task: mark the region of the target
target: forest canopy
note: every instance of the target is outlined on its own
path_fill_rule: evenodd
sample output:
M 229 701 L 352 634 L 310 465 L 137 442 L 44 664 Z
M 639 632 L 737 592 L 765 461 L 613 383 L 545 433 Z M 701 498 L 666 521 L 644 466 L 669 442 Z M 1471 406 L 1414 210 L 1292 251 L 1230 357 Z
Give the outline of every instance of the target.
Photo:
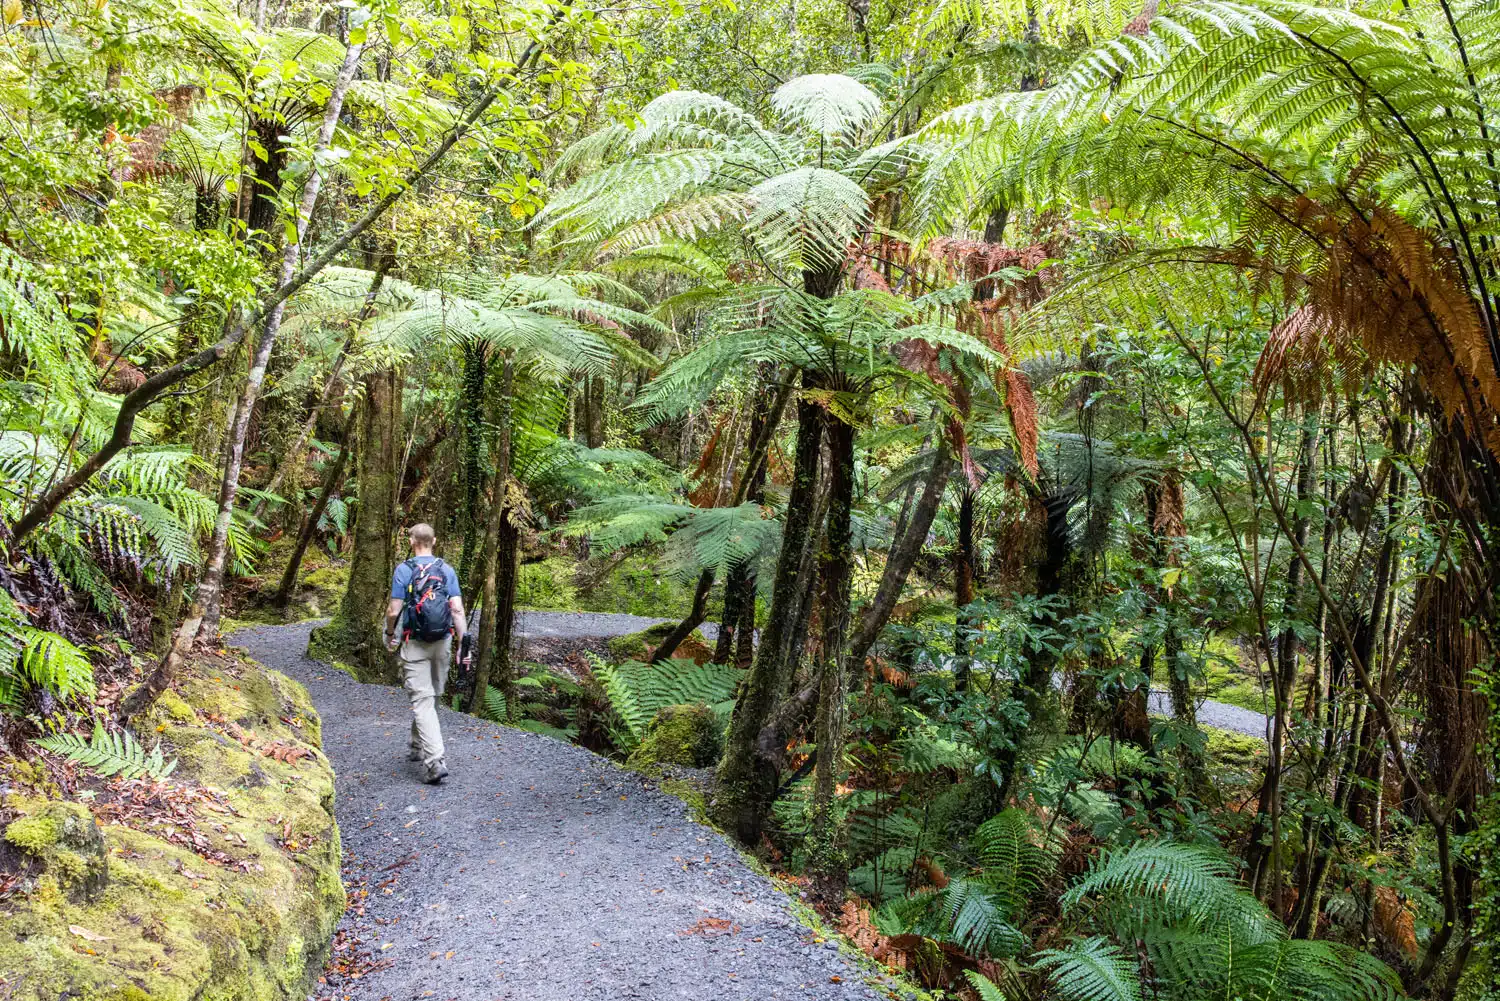
M 0 720 L 2 785 L 103 808 L 126 776 L 206 788 L 153 720 L 238 626 L 320 619 L 309 652 L 369 683 L 402 683 L 381 635 L 391 577 L 414 523 L 430 524 L 476 618 L 449 679 L 449 706 L 649 768 L 694 769 L 706 817 L 788 880 L 872 958 L 949 997 L 1029 999 L 1476 999 L 1500 996 L 1495 659 L 1500 558 L 1500 13 L 1483 0 L 1328 3 L 1275 0 L 789 0 L 785 3 L 394 0 L 6 0 L 0 7 Z M 630 613 L 662 621 L 643 634 L 569 649 L 535 642 L 520 618 L 531 611 Z M 38 892 L 0 851 L 0 897 L 24 907 Z M 0 799 L 0 828 L 25 811 Z

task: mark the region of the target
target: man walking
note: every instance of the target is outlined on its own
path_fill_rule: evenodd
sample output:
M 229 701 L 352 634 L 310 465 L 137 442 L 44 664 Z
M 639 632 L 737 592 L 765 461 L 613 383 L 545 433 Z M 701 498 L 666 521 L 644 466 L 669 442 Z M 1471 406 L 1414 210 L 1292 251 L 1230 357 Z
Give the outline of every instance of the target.
M 419 523 L 408 531 L 412 558 L 395 567 L 386 614 L 385 638 L 388 649 L 399 650 L 405 688 L 411 700 L 413 715 L 409 760 L 423 762 L 427 784 L 438 784 L 449 774 L 444 758 L 444 747 L 436 711 L 436 700 L 442 695 L 450 663 L 452 637 L 466 634 L 466 620 L 457 575 L 444 561 L 434 555 L 435 532 L 429 524 Z

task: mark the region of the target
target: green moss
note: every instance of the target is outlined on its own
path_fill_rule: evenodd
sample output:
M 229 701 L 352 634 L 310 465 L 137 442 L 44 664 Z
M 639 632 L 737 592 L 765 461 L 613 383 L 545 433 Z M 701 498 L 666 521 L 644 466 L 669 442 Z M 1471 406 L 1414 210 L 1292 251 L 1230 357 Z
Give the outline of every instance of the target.
M 608 640 L 606 645 L 611 655 L 618 660 L 629 660 L 644 661 L 674 627 L 673 623 L 659 623 L 638 632 L 615 637 Z
M 83 1001 L 283 1001 L 304 998 L 344 907 L 338 831 L 332 814 L 333 775 L 320 752 L 288 763 L 262 753 L 271 743 L 317 749 L 318 724 L 304 690 L 289 679 L 250 663 L 215 658 L 193 664 L 177 689 L 184 705 L 235 723 L 251 746 L 216 730 L 194 712 L 191 723 L 171 711 L 159 713 L 156 734 L 181 762 L 172 780 L 214 787 L 225 794 L 233 813 L 197 811 L 200 830 L 239 865 L 217 865 L 149 831 L 114 825 L 99 829 L 83 804 L 10 800 L 25 816 L 11 823 L 19 840 L 41 848 L 44 870 L 24 897 L 12 897 L 0 922 L 0 970 L 6 971 L 12 1001 L 52 1001 L 63 996 Z M 77 843 L 91 832 L 99 839 L 99 859 L 107 861 L 108 881 L 92 898 L 77 894 L 76 864 L 60 857 L 64 849 L 86 862 L 89 854 Z M 95 940 L 68 930 L 72 925 L 108 938 Z M 59 831 L 55 845 L 44 846 L 53 827 Z
M 1211 768 L 1218 772 L 1243 773 L 1260 768 L 1267 751 L 1264 740 L 1212 727 L 1203 727 L 1207 737 L 1206 752 Z M 1225 776 L 1232 779 L 1234 775 Z
M 659 710 L 645 737 L 629 758 L 629 766 L 636 768 L 664 764 L 698 768 L 710 766 L 718 759 L 722 744 L 721 729 L 715 713 L 705 704 L 668 706 Z
M 82 901 L 96 899 L 109 880 L 109 868 L 102 835 L 90 811 L 80 803 L 42 800 L 23 801 L 26 813 L 6 826 L 5 840 L 30 857 L 31 868 L 26 875 L 32 891 L 52 901 L 54 897 Z
M 173 691 L 165 691 L 160 696 L 152 708 L 166 714 L 172 720 L 182 723 L 192 723 L 196 721 L 196 714 L 193 708 Z
M 612 657 L 618 660 L 645 661 L 676 626 L 676 622 L 662 622 L 641 631 L 611 638 L 606 645 Z M 687 656 L 693 647 L 711 651 L 711 646 L 701 632 L 695 629 L 679 646 L 676 656 Z
M 39 855 L 58 841 L 59 830 L 53 818 L 43 816 L 27 816 L 14 821 L 5 828 L 5 839 L 13 845 L 25 852 Z
M 579 597 L 575 583 L 577 564 L 566 556 L 553 556 L 541 561 L 522 564 L 518 573 L 516 593 L 516 604 L 522 608 L 540 610 L 573 610 L 579 607 Z

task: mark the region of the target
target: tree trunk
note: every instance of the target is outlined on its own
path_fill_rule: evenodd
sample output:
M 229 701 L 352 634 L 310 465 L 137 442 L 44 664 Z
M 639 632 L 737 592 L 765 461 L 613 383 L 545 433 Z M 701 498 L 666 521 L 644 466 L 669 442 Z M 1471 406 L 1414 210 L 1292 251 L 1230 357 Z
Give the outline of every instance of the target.
M 350 450 L 350 443 L 359 406 L 357 401 L 346 419 L 338 456 L 327 472 L 317 500 L 302 522 L 297 541 L 273 600 L 275 606 L 282 609 L 287 607 L 295 587 L 301 564 L 316 528 L 333 494 L 342 481 Z
M 274 495 L 287 477 L 293 475 L 292 471 L 301 468 L 303 453 L 323 410 L 329 404 L 334 389 L 338 383 L 348 355 L 353 348 L 359 327 L 372 313 L 381 287 L 388 271 L 394 262 L 394 254 L 382 254 L 380 266 L 374 276 L 359 313 L 354 320 L 349 333 L 340 348 L 319 397 L 313 406 L 299 433 L 287 449 L 273 476 L 264 489 L 265 493 Z M 254 518 L 260 518 L 268 501 L 261 497 L 252 510 Z
M 717 820 L 747 845 L 758 842 L 765 811 L 776 788 L 777 772 L 757 754 L 756 742 L 785 686 L 783 671 L 790 631 L 795 629 L 806 583 L 802 555 L 816 529 L 813 520 L 822 438 L 822 425 L 818 405 L 803 399 L 797 405 L 798 424 L 793 478 L 786 508 L 782 538 L 770 608 L 757 652 L 732 714 L 725 753 L 716 774 L 716 796 L 712 808 Z M 810 386 L 809 377 L 804 373 L 803 386 Z
M 839 899 L 847 876 L 847 860 L 842 829 L 835 812 L 835 788 L 841 773 L 848 685 L 845 670 L 844 646 L 849 620 L 850 587 L 852 574 L 851 523 L 854 487 L 854 427 L 826 411 L 823 418 L 830 451 L 830 498 L 821 577 L 820 689 L 816 723 L 816 759 L 808 867 L 828 900 Z
M 1258 893 L 1265 891 L 1267 903 L 1276 914 L 1281 915 L 1281 775 L 1283 767 L 1289 704 L 1297 670 L 1299 642 L 1291 623 L 1297 614 L 1301 591 L 1302 563 L 1294 555 L 1288 566 L 1281 618 L 1288 624 L 1278 636 L 1275 662 L 1272 673 L 1273 710 L 1272 731 L 1266 768 L 1260 788 L 1257 811 L 1247 848 L 1247 867 L 1252 888 Z M 1296 501 L 1293 517 L 1294 544 L 1298 550 L 1305 548 L 1308 529 L 1305 503 L 1311 492 L 1316 447 L 1315 434 L 1310 418 L 1305 417 L 1299 448 L 1295 485 Z
M 587 447 L 592 449 L 602 447 L 605 439 L 605 403 L 604 399 L 605 387 L 602 376 L 589 376 L 585 382 L 585 433 Z
M 1024 721 L 1010 727 L 1009 746 L 998 755 L 1001 779 L 996 795 L 997 810 L 1007 802 L 1014 785 L 1021 749 L 1027 734 L 1041 723 L 1046 701 L 1051 696 L 1052 674 L 1057 655 L 1049 646 L 1043 646 L 1030 652 L 1024 669 L 1015 686 L 1024 710 Z M 1045 554 L 1037 572 L 1037 596 L 1044 599 L 1060 596 L 1066 589 L 1072 562 L 1072 548 L 1068 525 L 1068 513 L 1075 500 L 1069 491 L 1058 488 L 1044 495 L 1040 501 L 1045 513 Z M 1032 618 L 1032 628 L 1039 632 L 1053 628 L 1063 613 L 1061 609 L 1039 606 Z
M 205 569 L 198 589 L 205 614 L 199 628 L 199 636 L 211 639 L 217 635 L 221 611 L 228 540 L 250 420 L 280 328 L 285 305 L 284 299 L 271 308 L 253 358 L 234 423 L 230 430 L 229 453 L 219 497 L 219 508 Z M 313 152 L 313 163 L 304 186 L 294 222 L 296 239 L 289 242 L 282 255 L 278 286 L 287 285 L 295 275 L 301 244 L 320 192 L 323 175 L 316 167 L 317 155 L 328 149 L 363 48 L 363 44 L 352 44 L 348 48 L 326 104 Z
M 893 541 L 876 595 L 864 609 L 850 638 L 846 671 L 852 677 L 854 671 L 860 669 L 869 650 L 889 620 L 911 570 L 926 544 L 929 532 L 952 469 L 951 454 L 946 438 L 940 438 L 933 460 L 932 470 L 901 534 Z
M 482 524 L 480 514 L 480 499 L 484 491 L 487 437 L 484 421 L 488 357 L 486 345 L 478 340 L 468 340 L 463 345 L 463 363 L 458 422 L 461 429 L 462 469 L 464 496 L 460 516 L 463 541 L 460 561 L 456 569 L 462 590 L 473 592 L 477 576 L 474 571 L 481 556 Z
M 764 473 L 770 445 L 790 394 L 790 380 L 781 386 L 768 406 L 769 411 L 752 423 L 751 439 L 748 445 L 749 460 L 739 479 L 728 506 L 737 507 L 744 503 L 752 489 L 764 482 Z M 651 655 L 652 662 L 669 659 L 678 647 L 706 618 L 708 598 L 716 575 L 711 568 L 702 572 L 697 583 L 689 616 L 680 622 L 663 640 Z M 726 627 L 726 623 L 720 623 L 721 633 Z
M 500 629 L 499 591 L 500 549 L 502 525 L 511 519 L 507 496 L 511 463 L 511 407 L 514 382 L 514 361 L 508 351 L 503 357 L 495 420 L 498 429 L 495 470 L 485 537 L 483 562 L 484 572 L 476 671 L 471 712 L 480 712 L 492 672 L 509 681 L 509 643 L 501 650 L 495 640 L 502 631 L 509 635 L 509 623 Z M 514 692 L 504 691 L 509 707 Z
M 382 641 L 385 611 L 394 559 L 391 542 L 393 535 L 392 486 L 399 457 L 400 400 L 395 371 L 387 369 L 364 377 L 364 405 L 361 412 L 357 482 L 358 503 L 348 584 L 338 612 L 330 624 L 313 632 L 310 648 L 326 659 L 340 659 L 352 665 L 361 681 L 394 684 L 400 683 L 397 667 Z
M 957 690 L 962 691 L 967 688 L 971 666 L 970 651 L 972 622 L 965 608 L 974 601 L 974 545 L 973 532 L 974 510 L 974 491 L 966 485 L 960 496 L 957 544 L 954 555 L 955 605 L 957 610 L 954 635 L 954 683 Z

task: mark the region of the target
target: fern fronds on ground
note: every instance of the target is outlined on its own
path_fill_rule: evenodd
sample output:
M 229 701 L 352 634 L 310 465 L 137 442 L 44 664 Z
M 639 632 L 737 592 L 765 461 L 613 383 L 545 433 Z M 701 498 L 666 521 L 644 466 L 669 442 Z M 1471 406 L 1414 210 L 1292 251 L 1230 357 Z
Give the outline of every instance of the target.
M 66 733 L 37 739 L 36 743 L 43 748 L 63 755 L 103 776 L 118 776 L 124 778 L 146 777 L 159 780 L 167 778 L 177 766 L 177 760 L 165 761 L 159 743 L 148 753 L 128 731 L 107 732 L 97 723 L 91 737 L 88 741 L 76 734 Z

